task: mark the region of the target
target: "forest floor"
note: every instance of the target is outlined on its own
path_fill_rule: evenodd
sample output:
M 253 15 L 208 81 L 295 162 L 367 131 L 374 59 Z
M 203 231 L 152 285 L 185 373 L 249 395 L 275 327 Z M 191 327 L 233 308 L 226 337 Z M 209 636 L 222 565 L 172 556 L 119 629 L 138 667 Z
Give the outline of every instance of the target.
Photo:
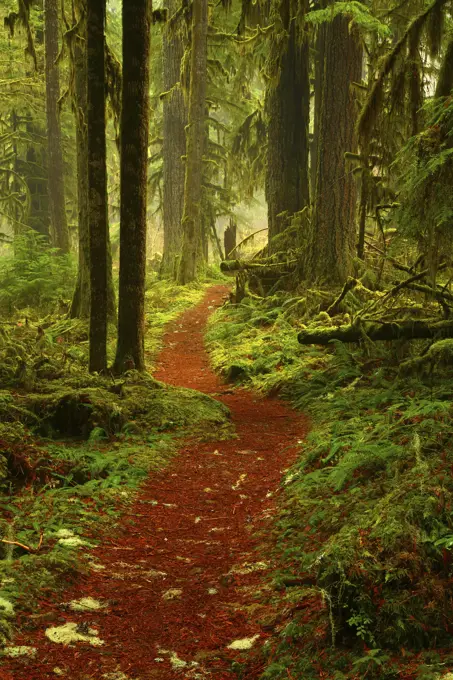
M 215 441 L 212 431 L 207 442 L 203 437 L 187 441 L 165 470 L 151 474 L 115 531 L 88 555 L 96 568 L 76 580 L 57 601 L 41 600 L 37 614 L 19 621 L 20 632 L 13 644 L 29 648 L 29 655 L 1 660 L 0 680 L 40 680 L 47 678 L 134 680 L 191 678 L 225 680 L 238 677 L 233 667 L 239 668 L 247 649 L 267 639 L 265 622 L 271 608 L 268 575 L 271 568 L 260 535 L 271 523 L 283 472 L 296 461 L 299 441 L 307 430 L 307 419 L 275 399 L 261 397 L 244 389 L 228 389 L 211 369 L 204 345 L 204 328 L 210 313 L 222 304 L 227 289 L 222 284 L 210 288 L 200 304 L 186 312 L 168 327 L 154 377 L 167 383 L 199 390 L 223 402 L 230 410 L 236 437 Z M 259 667 L 242 677 L 259 677 Z M 73 638 L 71 645 L 55 642 Z

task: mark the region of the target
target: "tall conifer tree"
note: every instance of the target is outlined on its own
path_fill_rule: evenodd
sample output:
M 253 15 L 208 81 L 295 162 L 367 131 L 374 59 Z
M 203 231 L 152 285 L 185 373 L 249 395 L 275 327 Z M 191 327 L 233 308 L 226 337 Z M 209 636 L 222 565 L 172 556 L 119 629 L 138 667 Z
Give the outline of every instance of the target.
M 88 76 L 87 89 L 88 125 L 88 195 L 90 258 L 90 282 L 91 286 L 90 323 L 90 350 L 89 365 L 90 371 L 105 371 L 107 364 L 107 315 L 108 297 L 107 293 L 108 237 L 107 186 L 106 155 L 105 104 L 105 0 L 87 0 L 87 72 Z
M 316 183 L 312 221 L 311 241 L 308 262 L 308 274 L 311 279 L 319 279 L 333 283 L 342 283 L 351 272 L 356 234 L 356 183 L 351 171 L 346 167 L 345 152 L 355 152 L 357 145 L 357 138 L 355 130 L 357 111 L 353 82 L 360 82 L 362 74 L 362 50 L 357 31 L 350 28 L 350 19 L 343 15 L 338 15 L 324 26 L 325 33 L 322 43 L 324 53 L 321 57 L 323 66 L 322 98 L 319 109 L 318 149 Z
M 203 255 L 201 250 L 202 206 L 203 152 L 205 148 L 206 122 L 207 47 L 208 11 L 207 0 L 193 0 L 192 33 L 191 46 L 190 83 L 185 181 L 183 221 L 184 234 L 182 255 L 179 271 L 179 282 L 184 285 L 196 279 L 198 267 L 202 260 Z
M 58 0 L 44 0 L 45 59 L 46 81 L 46 98 L 47 132 L 49 162 L 48 173 L 48 186 L 51 234 L 53 244 L 63 253 L 68 253 L 70 249 L 70 241 L 65 202 L 64 169 L 59 109 L 60 89 L 59 69 L 57 61 L 59 51 L 58 42 L 59 27 L 58 8 Z
M 285 229 L 286 223 L 279 215 L 284 212 L 289 216 L 303 209 L 309 202 L 309 175 L 308 162 L 309 148 L 308 133 L 310 109 L 309 48 L 308 35 L 301 26 L 300 17 L 294 17 L 297 9 L 290 0 L 281 0 L 275 10 L 275 22 L 285 37 L 283 41 L 273 38 L 270 61 L 270 65 L 275 71 L 268 85 L 266 93 L 266 107 L 268 122 L 268 138 L 266 182 L 266 197 L 268 205 L 269 242 L 272 250 L 272 238 Z
M 163 102 L 163 225 L 164 239 L 161 275 L 165 278 L 176 279 L 178 266 L 182 248 L 182 222 L 184 202 L 184 185 L 185 167 L 183 158 L 186 152 L 186 139 L 187 111 L 181 81 L 181 69 L 185 46 L 184 19 L 180 17 L 173 22 L 166 25 L 163 30 L 162 56 L 164 97 Z M 178 0 L 166 0 L 170 19 L 179 7 Z
M 119 302 L 118 335 L 115 370 L 120 371 L 133 366 L 140 371 L 145 367 L 144 352 L 144 307 L 146 264 L 147 175 L 148 159 L 149 109 L 149 74 L 151 11 L 151 0 L 127 0 L 123 5 L 123 76 L 121 122 L 121 154 L 120 179 L 121 185 Z

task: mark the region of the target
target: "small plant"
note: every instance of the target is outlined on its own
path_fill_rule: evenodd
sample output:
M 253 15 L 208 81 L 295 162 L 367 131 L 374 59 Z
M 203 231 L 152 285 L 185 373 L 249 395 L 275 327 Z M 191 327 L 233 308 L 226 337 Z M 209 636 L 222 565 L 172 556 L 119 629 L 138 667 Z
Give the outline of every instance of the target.
M 381 667 L 391 658 L 381 650 L 376 648 L 370 650 L 363 656 L 357 659 L 353 663 L 353 667 L 360 671 L 361 677 L 372 676 L 381 671 Z
M 75 276 L 75 262 L 71 256 L 58 254 L 57 250 L 50 247 L 46 238 L 34 231 L 29 231 L 15 239 L 14 244 L 10 249 L 10 253 L 0 258 L 0 310 L 11 315 L 13 311 L 31 307 L 35 310 L 45 311 L 53 308 L 60 301 L 64 303 L 71 298 Z

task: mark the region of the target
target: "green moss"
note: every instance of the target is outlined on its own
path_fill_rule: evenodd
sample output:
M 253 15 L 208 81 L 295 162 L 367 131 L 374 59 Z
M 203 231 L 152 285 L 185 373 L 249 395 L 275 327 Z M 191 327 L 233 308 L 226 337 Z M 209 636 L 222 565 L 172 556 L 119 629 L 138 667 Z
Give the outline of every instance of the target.
M 83 552 L 93 541 L 86 535 L 95 535 L 100 541 L 104 532 L 115 531 L 115 523 L 124 508 L 133 502 L 136 490 L 151 471 L 163 469 L 174 453 L 174 439 L 185 434 L 205 438 L 231 435 L 231 425 L 227 408 L 212 398 L 192 390 L 170 387 L 156 381 L 147 373 L 130 372 L 120 380 L 87 374 L 87 328 L 84 322 L 55 317 L 41 320 L 40 329 L 34 324 L 12 326 L 0 339 L 0 537 L 32 548 L 0 543 L 0 597 L 16 606 L 16 611 L 32 609 L 35 595 L 57 590 L 88 567 Z M 147 359 L 153 362 L 166 324 L 203 297 L 206 286 L 175 287 L 160 282 L 152 285 L 147 291 Z M 12 634 L 9 620 L 0 618 L 0 645 Z M 109 353 L 113 358 L 115 330 L 112 326 L 109 330 Z
M 148 288 L 145 299 L 147 328 L 145 347 L 148 365 L 153 363 L 161 346 L 161 339 L 164 328 L 168 323 L 179 316 L 182 312 L 201 301 L 209 284 L 202 284 L 196 283 L 185 286 L 176 286 L 171 282 L 163 280 L 152 283 Z
M 436 342 L 416 363 L 410 353 L 418 357 L 424 343 L 375 347 L 371 343 L 352 348 L 337 341 L 327 348 L 298 346 L 296 337 L 302 323 L 310 328 L 325 324 L 324 315 L 297 317 L 301 306 L 288 296 L 287 300 L 262 301 L 221 308 L 211 322 L 207 337 L 213 363 L 225 376 L 236 366 L 243 368 L 239 379 L 266 393 L 278 392 L 312 417 L 313 430 L 300 446 L 300 458 L 286 478 L 284 502 L 277 521 L 276 580 L 286 592 L 284 609 L 279 601 L 280 631 L 267 645 L 269 660 L 263 678 L 286 679 L 288 668 L 292 677 L 319 678 L 321 670 L 326 676 L 351 679 L 361 676 L 385 678 L 410 677 L 429 660 L 433 648 L 439 649 L 439 663 L 432 666 L 438 672 L 452 661 L 450 631 L 453 627 L 453 600 L 449 583 L 453 575 L 451 509 L 453 505 L 453 483 L 450 472 L 453 461 L 453 448 L 451 340 Z M 402 360 L 440 369 L 399 378 L 398 373 Z M 271 327 L 253 322 L 268 315 L 270 304 L 279 304 Z M 394 650 L 406 648 L 408 656 L 396 658 Z M 362 652 L 364 643 L 372 651 L 374 655 Z M 418 655 L 412 667 L 411 655 Z

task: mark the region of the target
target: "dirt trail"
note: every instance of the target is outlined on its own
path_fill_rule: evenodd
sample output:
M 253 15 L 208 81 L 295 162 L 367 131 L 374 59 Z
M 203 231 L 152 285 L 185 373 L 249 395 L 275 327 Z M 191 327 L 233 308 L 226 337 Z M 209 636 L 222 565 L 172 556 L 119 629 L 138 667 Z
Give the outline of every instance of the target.
M 225 291 L 224 286 L 215 286 L 208 291 L 203 301 L 172 324 L 165 336 L 156 377 L 168 383 L 197 389 L 216 396 L 230 408 L 238 438 L 228 441 L 187 444 L 166 470 L 148 479 L 130 512 L 122 521 L 123 528 L 93 551 L 93 557 L 105 567 L 81 579 L 65 595 L 64 602 L 89 596 L 107 604 L 105 609 L 88 612 L 65 611 L 50 603 L 42 603 L 41 612 L 46 622 L 38 625 L 38 629 L 22 634 L 17 644 L 37 647 L 36 657 L 29 661 L 0 660 L 0 679 L 23 680 L 63 677 L 73 680 L 95 679 L 174 680 L 184 678 L 226 680 L 238 677 L 231 671 L 231 660 L 242 653 L 227 647 L 235 641 L 253 637 L 256 644 L 267 636 L 258 623 L 264 609 L 254 593 L 266 572 L 265 556 L 255 553 L 257 539 L 252 535 L 265 525 L 272 513 L 274 501 L 272 494 L 278 487 L 284 470 L 296 457 L 295 445 L 306 429 L 304 419 L 276 400 L 259 398 L 244 390 L 232 391 L 221 383 L 210 369 L 203 341 L 203 331 L 207 317 L 222 301 Z M 99 646 L 83 643 L 66 646 L 51 643 L 45 636 L 46 626 L 61 626 L 67 622 L 80 624 L 79 631 L 83 633 L 89 628 L 96 629 L 104 644 Z

